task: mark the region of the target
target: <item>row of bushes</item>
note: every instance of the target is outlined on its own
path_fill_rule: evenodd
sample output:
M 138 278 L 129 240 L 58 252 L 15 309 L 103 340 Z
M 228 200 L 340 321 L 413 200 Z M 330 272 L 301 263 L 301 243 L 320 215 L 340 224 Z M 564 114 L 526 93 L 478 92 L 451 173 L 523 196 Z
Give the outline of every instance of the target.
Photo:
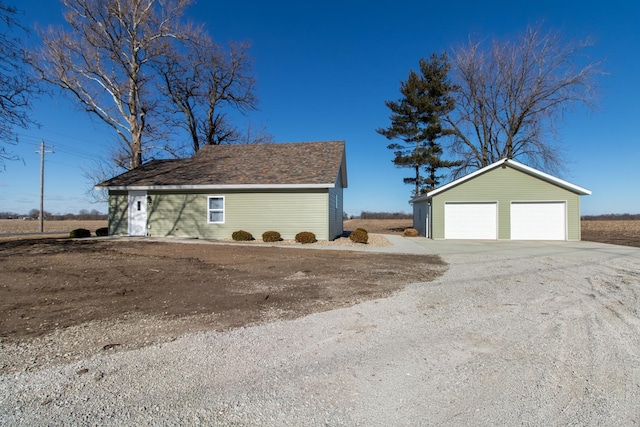
M 315 234 L 311 232 L 304 231 L 299 233 L 295 236 L 295 240 L 299 243 L 306 244 L 313 243 L 317 241 Z M 255 239 L 251 233 L 243 230 L 239 230 L 232 233 L 232 239 L 235 241 L 251 241 Z M 265 242 L 277 242 L 283 240 L 280 233 L 276 231 L 267 231 L 262 234 L 262 240 Z
M 354 242 L 366 244 L 369 240 L 369 233 L 363 228 L 357 228 L 349 234 L 349 239 Z M 316 235 L 309 231 L 302 231 L 296 235 L 296 242 L 304 244 L 317 242 Z M 247 231 L 241 230 L 232 232 L 231 237 L 232 239 L 238 242 L 247 242 L 255 239 L 252 234 Z M 278 242 L 283 239 L 277 231 L 265 231 L 262 235 L 262 242 Z
M 82 238 L 91 237 L 91 233 L 89 229 L 77 228 L 79 229 L 75 229 L 70 232 L 70 238 Z M 95 235 L 99 237 L 109 236 L 108 235 L 108 229 L 107 227 L 103 227 L 96 230 L 95 231 Z
M 349 239 L 356 243 L 368 244 L 368 232 L 362 228 L 357 228 L 349 234 Z M 311 232 L 304 231 L 296 234 L 295 238 L 296 242 L 306 244 L 315 243 L 317 240 L 315 234 Z M 255 239 L 251 233 L 243 230 L 239 230 L 232 233 L 232 239 L 235 241 L 251 241 Z M 280 232 L 274 231 L 267 231 L 262 234 L 262 240 L 265 242 L 277 242 L 282 240 Z M 87 229 L 80 228 L 70 231 L 70 238 L 85 238 L 91 236 L 91 232 Z M 96 230 L 95 235 L 99 237 L 106 236 L 108 235 L 108 227 L 104 227 Z M 407 232 L 409 230 L 405 230 L 405 236 Z
M 368 242 L 368 232 L 362 228 L 358 228 L 350 233 L 349 237 L 353 242 L 367 244 Z M 315 234 L 311 232 L 303 231 L 295 235 L 295 241 L 302 244 L 309 244 L 317 241 Z M 255 239 L 251 233 L 243 230 L 239 230 L 232 233 L 232 239 L 235 241 L 251 241 Z M 265 242 L 277 242 L 282 240 L 280 233 L 276 231 L 267 231 L 262 234 L 262 240 Z

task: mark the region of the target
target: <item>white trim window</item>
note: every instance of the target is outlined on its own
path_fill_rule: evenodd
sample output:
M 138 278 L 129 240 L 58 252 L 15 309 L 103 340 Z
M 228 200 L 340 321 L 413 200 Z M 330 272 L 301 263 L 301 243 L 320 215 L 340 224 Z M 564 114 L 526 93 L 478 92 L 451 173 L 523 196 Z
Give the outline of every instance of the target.
M 224 196 L 209 196 L 208 199 L 207 205 L 208 223 L 220 224 L 225 222 L 225 200 Z

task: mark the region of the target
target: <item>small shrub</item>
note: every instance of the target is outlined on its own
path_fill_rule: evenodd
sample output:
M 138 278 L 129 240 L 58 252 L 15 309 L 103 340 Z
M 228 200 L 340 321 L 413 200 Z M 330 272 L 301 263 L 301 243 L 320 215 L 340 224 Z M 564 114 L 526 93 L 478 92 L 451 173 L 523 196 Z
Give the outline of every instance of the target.
M 91 236 L 91 232 L 87 229 L 79 228 L 80 229 L 75 229 L 70 232 L 70 238 L 84 238 L 89 237 Z
M 415 237 L 419 236 L 419 235 L 418 231 L 414 228 L 406 228 L 403 232 L 403 236 L 408 237 Z
M 108 227 L 104 227 L 97 229 L 95 232 L 96 236 L 101 237 L 108 236 Z
M 297 234 L 296 234 L 295 238 L 296 242 L 304 244 L 308 244 L 313 243 L 317 241 L 315 234 L 311 232 L 307 232 L 305 231 Z
M 239 230 L 232 233 L 232 239 L 235 241 L 250 241 L 254 240 L 254 238 L 251 233 L 248 232 L 243 230 Z
M 267 231 L 262 234 L 262 240 L 265 242 L 278 242 L 282 240 L 280 233 L 276 231 Z
M 356 229 L 350 233 L 349 238 L 352 242 L 366 244 L 368 243 L 368 233 L 365 229 L 361 228 Z

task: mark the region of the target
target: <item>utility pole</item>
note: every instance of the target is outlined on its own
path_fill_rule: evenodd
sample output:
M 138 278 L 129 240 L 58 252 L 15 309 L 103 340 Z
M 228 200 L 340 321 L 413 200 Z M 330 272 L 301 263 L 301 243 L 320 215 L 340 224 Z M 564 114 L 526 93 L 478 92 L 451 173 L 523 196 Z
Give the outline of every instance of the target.
M 40 151 L 36 151 L 41 155 L 40 176 L 40 206 L 39 225 L 39 229 L 40 233 L 43 233 L 44 217 L 44 163 L 45 153 L 53 153 L 53 151 L 49 151 L 45 150 L 45 144 L 43 139 L 41 143 Z

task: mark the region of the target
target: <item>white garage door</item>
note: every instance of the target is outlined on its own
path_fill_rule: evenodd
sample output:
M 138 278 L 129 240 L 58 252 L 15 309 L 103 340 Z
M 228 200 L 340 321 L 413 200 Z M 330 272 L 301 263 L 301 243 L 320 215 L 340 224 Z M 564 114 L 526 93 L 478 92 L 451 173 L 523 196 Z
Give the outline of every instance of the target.
M 566 202 L 511 202 L 511 240 L 566 240 Z
M 493 203 L 445 203 L 445 239 L 497 239 L 497 205 L 494 201 Z

